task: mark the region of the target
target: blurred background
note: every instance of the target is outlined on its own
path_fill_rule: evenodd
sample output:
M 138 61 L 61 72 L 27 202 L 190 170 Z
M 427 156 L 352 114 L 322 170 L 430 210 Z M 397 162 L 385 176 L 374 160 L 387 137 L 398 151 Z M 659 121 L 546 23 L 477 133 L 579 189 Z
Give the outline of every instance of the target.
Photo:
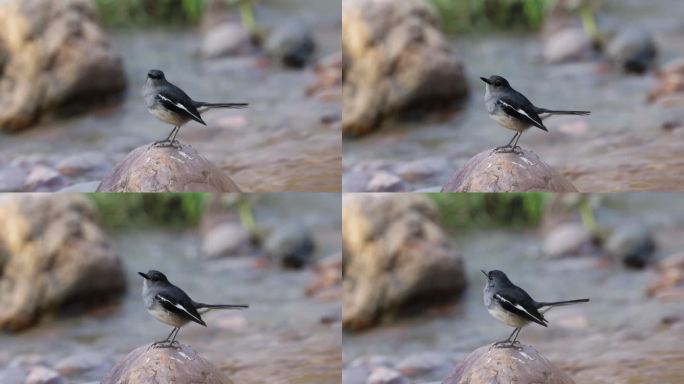
M 474 349 L 507 338 L 512 330 L 492 317 L 483 305 L 483 291 L 486 281 L 480 270 L 500 269 L 534 298 L 541 301 L 590 298 L 587 304 L 556 308 L 545 314 L 550 326 L 546 328 L 532 324 L 522 330 L 519 341 L 533 346 L 539 353 L 580 383 L 679 383 L 684 375 L 684 347 L 680 341 L 684 325 L 684 211 L 679 194 L 653 193 L 591 194 L 345 194 L 343 201 L 343 384 L 379 382 L 414 383 L 439 383 Z
M 537 153 L 542 159 L 566 176 L 581 191 L 597 192 L 654 190 L 659 191 L 682 190 L 683 164 L 679 149 L 684 143 L 684 81 L 684 23 L 679 15 L 684 12 L 684 2 L 671 0 L 423 0 L 388 2 L 375 0 L 344 0 L 342 44 L 344 53 L 343 190 L 348 192 L 375 191 L 436 191 L 475 154 L 507 143 L 512 134 L 489 118 L 484 106 L 484 83 L 478 78 L 500 74 L 534 103 L 548 108 L 592 110 L 590 117 L 555 116 L 545 121 L 550 132 L 533 129 L 524 134 L 519 144 Z
M 178 338 L 221 369 L 236 383 L 339 383 L 341 358 L 341 306 L 340 197 L 336 194 L 278 194 L 252 195 L 169 194 L 5 195 L 0 200 L 0 382 L 7 384 L 31 382 L 96 383 L 127 353 L 139 346 L 163 339 L 171 330 L 148 314 L 141 300 L 142 279 L 136 272 L 158 269 L 196 300 L 207 302 L 248 303 L 250 308 L 243 311 L 212 311 L 203 316 L 209 327 L 188 325 L 181 330 Z
M 163 69 L 168 80 L 186 91 L 194 99 L 213 102 L 250 102 L 247 110 L 218 110 L 204 114 L 207 127 L 189 122 L 178 137 L 222 169 L 246 191 L 340 191 L 340 121 L 341 67 L 340 38 L 341 18 L 339 1 L 265 0 L 14 0 L 0 4 L 0 106 L 0 191 L 65 191 L 92 192 L 105 174 L 131 149 L 165 138 L 172 128 L 148 114 L 140 93 L 149 69 Z

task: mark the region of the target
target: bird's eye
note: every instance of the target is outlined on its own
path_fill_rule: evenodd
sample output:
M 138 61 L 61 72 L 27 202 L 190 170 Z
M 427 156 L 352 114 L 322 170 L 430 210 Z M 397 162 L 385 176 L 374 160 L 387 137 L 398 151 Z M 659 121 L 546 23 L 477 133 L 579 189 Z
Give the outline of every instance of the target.
M 502 82 L 500 80 L 496 80 L 494 83 L 494 85 L 498 87 L 501 86 L 502 86 Z

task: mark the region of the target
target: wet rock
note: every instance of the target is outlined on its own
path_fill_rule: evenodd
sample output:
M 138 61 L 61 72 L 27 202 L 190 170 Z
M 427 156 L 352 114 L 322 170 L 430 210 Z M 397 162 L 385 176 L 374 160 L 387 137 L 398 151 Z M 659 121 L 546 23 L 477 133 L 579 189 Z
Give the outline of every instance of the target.
M 312 30 L 307 23 L 300 20 L 291 20 L 279 26 L 273 31 L 269 35 L 264 45 L 264 49 L 269 56 L 275 60 L 286 66 L 294 68 L 301 68 L 311 61 L 316 49 L 316 45 Z
M 608 254 L 628 267 L 635 268 L 643 268 L 654 259 L 656 247 L 656 243 L 652 232 L 645 224 L 637 222 L 628 222 L 615 228 L 605 243 L 605 250 Z
M 341 52 L 336 52 L 320 59 L 316 64 L 314 68 L 315 80 L 311 85 L 307 87 L 307 95 L 317 97 L 322 100 L 341 103 L 342 85 L 343 58 Z
M 26 180 L 27 176 L 27 172 L 23 169 L 19 167 L 11 165 L 0 167 L 0 192 L 20 192 L 23 190 Z
M 232 256 L 239 256 L 250 255 L 254 252 L 253 245 L 253 234 L 237 222 L 225 222 L 218 225 L 207 232 L 202 239 L 201 252 L 204 257 L 210 259 Z
M 374 192 L 398 192 L 407 191 L 408 187 L 400 177 L 392 173 L 385 171 L 379 171 L 375 173 L 369 181 L 365 191 Z
M 57 163 L 55 167 L 62 175 L 69 176 L 77 176 L 91 171 L 104 169 L 107 165 L 107 157 L 102 152 L 86 152 L 64 158 Z
M 479 348 L 468 355 L 441 384 L 467 384 L 512 383 L 566 384 L 574 384 L 573 380 L 566 374 L 550 362 L 529 345 L 522 345 L 522 349 L 510 348 L 490 348 L 490 344 Z
M 684 91 L 684 57 L 671 60 L 656 72 L 658 83 L 649 94 L 648 98 L 649 102 L 652 102 L 665 97 Z
M 652 67 L 655 62 L 657 51 L 656 45 L 653 37 L 651 33 L 641 28 L 630 27 L 621 31 L 611 40 L 606 49 L 607 56 L 617 65 L 627 72 L 639 73 L 643 73 Z
M 252 42 L 252 38 L 250 33 L 240 22 L 224 22 L 211 28 L 204 37 L 201 49 L 201 55 L 206 58 L 214 58 L 226 56 L 232 56 L 245 55 L 253 52 L 255 47 Z
M 592 237 L 591 233 L 580 223 L 572 222 L 562 224 L 550 230 L 544 237 L 542 247 L 542 254 L 548 258 L 556 258 L 580 254 L 584 251 L 591 247 Z
M 132 351 L 116 364 L 108 374 L 102 379 L 101 384 L 137 384 L 160 383 L 192 383 L 215 384 L 232 384 L 231 380 L 219 369 L 188 346 L 182 345 L 178 348 L 150 348 L 147 344 Z
M 58 374 L 59 373 L 49 368 L 40 366 L 31 369 L 25 383 L 28 384 L 66 384 L 66 380 Z
M 295 224 L 287 226 L 278 227 L 269 234 L 264 243 L 263 247 L 269 257 L 284 267 L 298 269 L 308 265 L 312 260 L 315 248 L 315 244 L 310 230 L 304 226 Z
M 51 195 L 5 196 L 0 198 L 0 251 L 3 272 L 0 276 L 0 329 L 16 331 L 29 327 L 38 321 L 47 312 L 78 304 L 107 305 L 107 299 L 116 297 L 126 288 L 121 261 L 108 241 L 100 227 L 96 211 L 89 199 L 83 195 Z
M 81 353 L 66 357 L 56 363 L 54 367 L 60 374 L 68 377 L 84 373 L 90 371 L 103 368 L 105 366 L 106 360 L 105 356 L 96 352 L 90 352 L 86 353 Z
M 405 376 L 413 377 L 430 373 L 439 370 L 446 369 L 448 360 L 444 355 L 436 353 L 427 352 L 407 357 L 397 365 L 397 369 Z
M 68 181 L 58 172 L 54 169 L 50 167 L 42 165 L 38 165 L 31 170 L 26 179 L 24 189 L 30 191 L 41 192 L 58 190 L 64 187 Z
M 433 304 L 457 299 L 466 284 L 462 258 L 439 225 L 439 214 L 435 205 L 427 196 L 408 194 L 390 196 L 384 195 L 350 195 L 343 196 L 343 243 L 344 255 L 343 310 L 343 326 L 350 330 L 358 330 L 370 327 L 384 319 L 405 313 L 418 311 Z
M 222 171 L 199 154 L 195 149 L 188 145 L 182 144 L 178 148 L 172 147 L 157 147 L 150 145 L 140 146 L 128 154 L 104 179 L 98 188 L 97 192 L 240 192 L 238 186 Z
M 379 128 L 385 119 L 401 115 L 408 111 L 442 108 L 464 99 L 468 92 L 463 64 L 452 51 L 450 44 L 440 30 L 441 20 L 429 2 L 421 0 L 389 1 L 380 0 L 351 0 L 342 3 L 342 15 L 343 19 L 342 40 L 344 58 L 343 79 L 343 102 L 344 108 L 342 129 L 345 135 L 357 136 L 369 133 Z
M 367 379 L 366 384 L 409 384 L 409 381 L 401 375 L 401 373 L 393 369 L 386 367 L 381 366 L 374 369 L 371 373 Z
M 429 178 L 439 174 L 447 169 L 448 164 L 446 160 L 442 158 L 426 158 L 399 165 L 396 170 L 398 175 L 405 181 L 415 181 Z
M 657 279 L 648 286 L 647 293 L 650 296 L 666 297 L 674 293 L 683 298 L 684 298 L 684 253 L 680 253 L 669 256 L 657 263 L 656 267 L 657 275 Z
M 581 27 L 569 27 L 558 31 L 549 36 L 546 40 L 543 54 L 544 60 L 548 63 L 556 63 L 587 60 L 591 58 L 594 54 L 593 44 L 592 40 Z
M 537 191 L 560 192 L 577 192 L 576 188 L 562 175 L 543 161 L 532 151 L 523 148 L 522 153 L 498 153 L 492 150 L 486 150 L 474 156 L 456 173 L 451 178 L 442 188 L 442 192 L 520 192 Z
M 80 112 L 91 106 L 110 102 L 121 98 L 126 87 L 126 82 L 122 61 L 110 47 L 107 37 L 98 25 L 99 18 L 93 1 L 81 0 L 53 1 L 49 0 L 8 0 L 0 3 L 0 46 L 3 51 L 0 55 L 4 57 L 0 82 L 0 129 L 15 131 L 31 126 L 43 116 L 70 114 Z

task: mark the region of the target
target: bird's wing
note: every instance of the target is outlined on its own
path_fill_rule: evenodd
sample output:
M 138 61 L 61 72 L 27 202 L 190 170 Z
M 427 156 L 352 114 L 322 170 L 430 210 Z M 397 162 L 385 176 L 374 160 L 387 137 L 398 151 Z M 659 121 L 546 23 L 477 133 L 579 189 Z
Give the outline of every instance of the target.
M 517 100 L 505 96 L 498 99 L 497 103 L 507 114 L 516 118 L 519 120 L 527 122 L 545 131 L 548 131 L 541 119 L 534 109 L 533 105 L 525 98 L 526 103 L 521 100 Z
M 166 108 L 178 114 L 186 117 L 204 125 L 207 125 L 202 119 L 200 113 L 196 108 L 193 101 L 181 90 L 171 84 L 169 84 L 160 90 L 156 97 L 159 102 Z
M 200 315 L 192 304 L 190 299 L 175 297 L 162 293 L 156 295 L 163 308 L 190 321 L 206 326 L 206 323 L 202 320 Z
M 499 302 L 503 308 L 525 319 L 536 323 L 546 327 L 546 321 L 542 314 L 534 307 L 528 305 L 526 306 L 521 303 L 525 302 L 534 303 L 532 299 L 521 301 L 516 291 L 510 291 L 510 293 L 498 293 L 494 296 Z

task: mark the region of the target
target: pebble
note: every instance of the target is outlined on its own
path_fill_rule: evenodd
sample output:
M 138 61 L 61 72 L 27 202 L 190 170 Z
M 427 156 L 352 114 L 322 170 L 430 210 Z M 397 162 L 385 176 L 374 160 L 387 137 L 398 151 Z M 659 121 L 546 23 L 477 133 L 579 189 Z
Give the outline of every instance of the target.
M 303 68 L 312 58 L 316 49 L 316 45 L 311 28 L 304 22 L 300 20 L 290 20 L 275 29 L 268 37 L 264 45 L 265 50 L 269 56 L 280 61 L 283 65 L 294 68 Z
M 655 254 L 656 245 L 655 240 L 651 231 L 645 224 L 638 222 L 629 222 L 616 227 L 607 240 L 605 245 L 605 249 L 608 254 L 628 267 L 635 268 L 643 268 L 652 261 Z
M 290 225 L 286 226 L 278 227 L 271 232 L 264 243 L 264 249 L 271 258 L 284 267 L 297 269 L 306 266 L 312 259 L 315 248 L 314 240 L 310 231 L 305 226 L 299 225 Z
M 240 23 L 236 22 L 225 22 L 210 29 L 204 38 L 201 49 L 202 56 L 206 58 L 213 58 L 225 56 L 244 55 L 253 51 L 254 49 L 249 31 Z
M 38 366 L 31 369 L 27 378 L 25 384 L 66 384 L 66 380 L 56 371 L 46 367 L 42 366 Z
M 407 357 L 397 365 L 397 369 L 404 375 L 411 377 L 426 374 L 442 368 L 446 367 L 448 361 L 446 357 L 437 353 L 427 352 Z
M 580 223 L 571 222 L 562 224 L 550 230 L 543 239 L 542 250 L 543 255 L 548 258 L 557 258 L 572 255 L 577 255 L 591 243 L 591 233 Z
M 400 192 L 407 191 L 408 187 L 404 181 L 398 176 L 392 173 L 385 171 L 379 171 L 373 175 L 369 182 L 367 186 L 367 191 L 372 192 Z
M 404 180 L 410 182 L 431 177 L 447 170 L 448 164 L 446 160 L 442 158 L 425 158 L 400 165 L 396 169 L 396 173 Z
M 582 60 L 590 57 L 593 53 L 592 43 L 591 39 L 582 28 L 571 27 L 558 31 L 549 37 L 545 44 L 543 55 L 544 59 L 547 63 L 556 63 Z
M 409 382 L 406 378 L 402 376 L 400 372 L 390 368 L 381 366 L 373 370 L 366 381 L 366 384 L 408 384 Z
M 54 191 L 63 188 L 66 184 L 66 180 L 59 172 L 52 168 L 44 165 L 38 165 L 30 171 L 26 179 L 24 188 L 25 190 L 42 192 L 45 191 Z
M 228 256 L 243 256 L 252 252 L 252 244 L 251 246 L 252 234 L 238 223 L 232 222 L 225 222 L 211 229 L 204 237 L 202 241 L 201 250 L 202 254 L 207 258 L 218 258 Z
M 103 153 L 95 152 L 87 152 L 67 157 L 58 162 L 55 167 L 62 175 L 69 176 L 77 176 L 87 172 L 99 169 L 106 169 L 107 159 Z
M 81 353 L 69 356 L 57 362 L 54 367 L 58 372 L 60 374 L 66 376 L 71 376 L 95 369 L 99 368 L 105 365 L 106 358 L 102 354 L 95 352 L 89 352 L 87 353 Z

